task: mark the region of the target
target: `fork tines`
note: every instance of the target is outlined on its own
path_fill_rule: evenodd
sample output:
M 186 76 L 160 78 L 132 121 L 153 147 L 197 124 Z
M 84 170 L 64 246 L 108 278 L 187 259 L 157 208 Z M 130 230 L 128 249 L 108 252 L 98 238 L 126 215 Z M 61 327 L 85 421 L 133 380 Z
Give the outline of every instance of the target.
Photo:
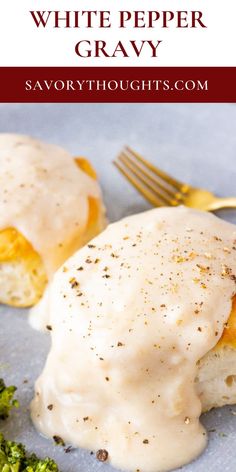
M 115 165 L 120 171 L 139 192 L 154 206 L 163 206 L 168 205 L 175 206 L 181 204 L 187 191 L 188 187 L 187 185 L 175 179 L 160 169 L 155 166 L 129 147 L 125 147 L 114 162 Z

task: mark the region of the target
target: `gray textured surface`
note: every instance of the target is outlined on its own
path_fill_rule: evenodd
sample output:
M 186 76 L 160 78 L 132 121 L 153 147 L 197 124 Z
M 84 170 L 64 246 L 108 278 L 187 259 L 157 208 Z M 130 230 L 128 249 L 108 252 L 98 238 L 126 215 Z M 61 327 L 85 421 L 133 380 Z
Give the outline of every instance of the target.
M 236 195 L 235 183 L 236 179 L 236 106 L 229 104 L 180 104 L 174 105 L 170 104 L 98 105 L 91 104 L 53 105 L 42 104 L 38 105 L 8 105 L 0 104 L 0 132 L 16 132 L 28 134 L 68 148 L 73 154 L 88 156 L 97 169 L 103 189 L 110 220 L 115 220 L 125 215 L 146 209 L 148 206 L 117 172 L 111 162 L 124 144 L 129 144 L 148 157 L 155 163 L 174 175 L 195 185 L 206 187 L 223 196 Z M 49 336 L 34 331 L 27 325 L 27 311 L 10 309 L 2 306 L 0 310 L 1 323 L 0 340 L 0 373 L 7 381 L 18 385 L 18 395 L 21 405 L 0 428 L 7 436 L 24 442 L 30 450 L 34 450 L 41 455 L 49 455 L 56 458 L 63 472 L 110 472 L 114 470 L 108 465 L 99 464 L 88 452 L 79 450 L 66 454 L 62 448 L 54 446 L 51 441 L 41 437 L 36 433 L 30 421 L 28 406 L 33 394 L 33 384 L 43 365 L 49 346 Z M 185 472 L 236 472 L 236 417 L 233 413 L 236 409 L 232 407 L 213 411 L 206 415 L 202 419 L 208 430 L 216 430 L 209 433 L 209 442 L 207 450 L 198 460 L 181 470 Z M 236 224 L 236 211 L 224 211 L 219 215 Z

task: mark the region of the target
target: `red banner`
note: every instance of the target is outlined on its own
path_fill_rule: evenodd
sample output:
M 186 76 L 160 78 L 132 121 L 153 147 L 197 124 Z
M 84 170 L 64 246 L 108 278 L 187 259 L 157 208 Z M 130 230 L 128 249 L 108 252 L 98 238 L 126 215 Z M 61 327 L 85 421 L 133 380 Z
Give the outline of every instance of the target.
M 0 67 L 0 102 L 131 102 L 232 102 L 236 102 L 236 67 L 162 67 L 132 68 L 124 67 L 118 68 L 106 67 L 102 68 L 92 67 L 87 68 L 63 67 Z

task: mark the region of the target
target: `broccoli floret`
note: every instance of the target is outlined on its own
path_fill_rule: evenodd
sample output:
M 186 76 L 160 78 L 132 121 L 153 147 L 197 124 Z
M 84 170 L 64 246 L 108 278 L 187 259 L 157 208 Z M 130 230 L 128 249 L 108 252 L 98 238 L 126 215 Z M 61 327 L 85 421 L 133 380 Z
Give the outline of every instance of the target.
M 25 455 L 25 450 L 23 446 L 10 441 L 5 441 L 5 440 L 2 434 L 0 432 L 0 472 L 19 472 L 20 470 L 20 466 L 21 462 Z
M 0 472 L 59 472 L 58 466 L 52 459 L 48 458 L 43 459 L 39 459 L 35 454 L 27 455 L 25 448 L 22 444 L 18 444 L 14 442 L 5 440 L 2 434 L 0 432 Z
M 0 379 L 0 419 L 6 419 L 9 415 L 10 410 L 14 407 L 18 407 L 19 405 L 18 401 L 17 400 L 13 398 L 16 390 L 17 388 L 13 386 L 6 387 L 5 383 L 4 383 L 3 379 Z
M 58 472 L 58 467 L 56 463 L 51 459 L 50 458 L 46 458 L 43 460 L 38 459 L 37 457 L 33 455 L 34 457 L 32 461 L 32 455 L 28 460 L 29 465 L 24 469 L 24 472 Z

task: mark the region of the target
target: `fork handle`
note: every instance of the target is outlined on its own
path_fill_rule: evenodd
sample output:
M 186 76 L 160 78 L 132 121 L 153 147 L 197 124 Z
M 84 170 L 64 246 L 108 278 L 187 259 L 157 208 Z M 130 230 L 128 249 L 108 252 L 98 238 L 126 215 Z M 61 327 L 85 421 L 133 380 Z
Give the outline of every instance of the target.
M 207 210 L 210 211 L 215 211 L 220 209 L 229 208 L 235 208 L 236 210 L 236 197 L 230 197 L 228 198 L 218 198 L 208 205 Z

